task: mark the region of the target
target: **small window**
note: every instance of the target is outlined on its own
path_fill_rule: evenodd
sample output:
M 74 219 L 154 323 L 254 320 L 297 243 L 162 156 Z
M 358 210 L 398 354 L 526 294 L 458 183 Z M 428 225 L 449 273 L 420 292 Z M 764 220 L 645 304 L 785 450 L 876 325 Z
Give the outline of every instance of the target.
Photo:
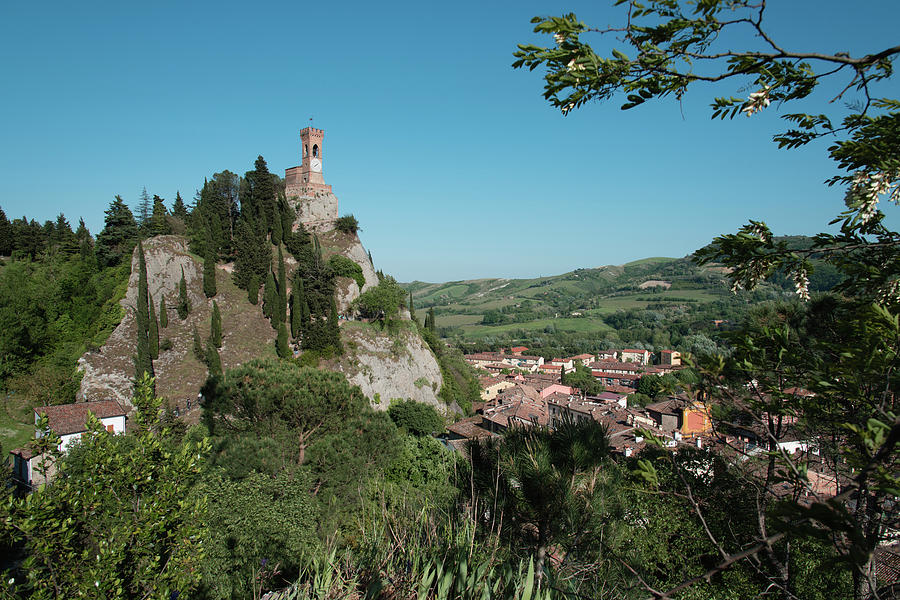
M 314 144 L 313 147 L 313 157 L 318 157 L 319 155 L 319 150 L 318 146 Z

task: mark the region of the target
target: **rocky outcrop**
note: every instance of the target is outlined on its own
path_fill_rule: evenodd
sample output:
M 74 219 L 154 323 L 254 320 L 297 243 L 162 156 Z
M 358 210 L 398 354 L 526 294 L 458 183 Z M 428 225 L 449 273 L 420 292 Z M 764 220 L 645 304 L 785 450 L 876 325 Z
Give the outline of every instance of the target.
M 359 386 L 375 408 L 386 411 L 392 398 L 411 399 L 434 406 L 443 412 L 447 408 L 437 396 L 442 384 L 441 371 L 436 359 L 425 343 L 408 321 L 401 324 L 401 330 L 392 334 L 379 330 L 377 325 L 351 321 L 343 324 L 341 332 L 346 354 L 338 360 L 332 361 L 327 367 L 345 374 L 349 382 Z
M 313 195 L 289 196 L 289 201 L 297 216 L 295 221 L 303 224 L 307 231 L 321 231 L 329 228 L 329 224 L 334 222 L 338 215 L 338 199 L 333 193 L 320 191 Z
M 158 236 L 143 242 L 148 275 L 148 288 L 157 311 L 160 298 L 166 297 L 168 328 L 160 328 L 160 342 L 170 341 L 172 349 L 160 351 L 159 359 L 154 361 L 157 394 L 167 399 L 171 406 L 183 411 L 189 406 L 196 412 L 196 397 L 207 376 L 207 367 L 193 355 L 193 333 L 195 326 L 204 342 L 208 336 L 212 302 L 202 292 L 202 264 L 190 255 L 186 240 L 180 236 Z M 137 255 L 136 249 L 132 259 L 132 271 L 125 298 L 121 301 L 126 314 L 100 350 L 87 353 L 78 360 L 83 374 L 78 400 L 97 400 L 112 399 L 131 407 L 134 371 L 133 359 L 137 333 L 134 307 L 136 303 L 138 282 Z M 256 356 L 273 355 L 275 332 L 263 316 L 259 307 L 250 304 L 244 291 L 235 287 L 229 274 L 222 266 L 217 269 L 218 295 L 213 299 L 218 303 L 223 319 L 223 345 L 219 352 L 224 368 L 234 367 Z M 184 322 L 177 315 L 178 288 L 183 267 L 191 310 Z

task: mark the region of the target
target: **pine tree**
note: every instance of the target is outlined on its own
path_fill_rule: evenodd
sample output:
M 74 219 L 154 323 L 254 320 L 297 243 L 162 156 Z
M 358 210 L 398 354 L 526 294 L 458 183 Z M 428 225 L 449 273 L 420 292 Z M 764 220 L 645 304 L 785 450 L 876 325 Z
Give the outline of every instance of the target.
M 8 256 L 12 254 L 13 242 L 13 231 L 12 226 L 4 211 L 0 207 L 0 256 Z
M 193 352 L 196 358 L 202 362 L 205 362 L 206 356 L 203 343 L 195 324 L 193 327 Z
M 159 356 L 159 327 L 155 307 L 152 297 L 151 295 L 149 298 L 149 352 L 151 359 L 156 360 Z
M 259 294 L 259 284 L 255 274 L 251 274 L 247 287 L 248 293 L 248 299 L 251 304 L 257 305 L 259 300 L 258 296 Z
M 209 377 L 221 377 L 223 373 L 221 359 L 217 349 L 210 339 L 206 346 L 206 363 L 208 367 Z
M 182 220 L 185 221 L 188 215 L 187 208 L 181 196 L 180 197 L 180 192 L 176 192 L 176 198 L 173 204 L 172 210 L 171 212 L 173 216 Z
M 222 324 L 220 311 L 217 302 L 213 301 L 213 306 L 211 320 L 211 327 L 210 340 L 216 348 L 222 348 Z
M 274 328 L 275 326 L 275 316 L 277 313 L 278 301 L 278 297 L 276 289 L 274 276 L 270 269 L 267 275 L 263 295 L 263 314 L 272 322 Z
M 180 319 L 185 320 L 190 312 L 191 308 L 187 292 L 187 287 L 183 267 L 181 268 L 181 278 L 179 284 L 179 299 L 177 307 L 177 311 Z
M 167 217 L 167 210 L 162 199 L 157 195 L 153 195 L 153 207 L 148 230 L 150 236 L 161 235 L 168 235 L 172 233 L 171 227 L 168 222 Z
M 277 355 L 281 358 L 286 359 L 291 357 L 291 351 L 288 342 L 287 330 L 284 322 L 280 322 L 278 328 L 276 346 Z
M 217 295 L 216 278 L 216 261 L 214 252 L 211 244 L 207 244 L 206 251 L 204 258 L 203 283 L 203 290 L 207 298 L 211 298 Z
M 278 294 L 277 321 L 282 322 L 286 321 L 287 298 L 287 280 L 285 263 L 282 249 L 279 245 L 278 252 L 278 275 L 277 286 Z
M 303 308 L 305 301 L 303 287 L 303 281 L 298 271 L 292 291 L 291 298 L 291 334 L 294 339 L 299 338 L 304 328 L 303 313 Z
M 152 208 L 152 204 L 151 199 L 147 191 L 146 187 L 144 187 L 141 193 L 138 208 L 138 224 L 141 231 L 146 234 L 149 228 Z
M 139 235 L 137 224 L 131 211 L 118 194 L 105 212 L 105 222 L 104 229 L 97 235 L 95 251 L 98 265 L 102 267 L 114 266 L 120 263 L 126 256 L 130 256 Z
M 159 318 L 159 324 L 161 328 L 165 329 L 168 325 L 168 320 L 167 309 L 164 296 L 160 299 Z

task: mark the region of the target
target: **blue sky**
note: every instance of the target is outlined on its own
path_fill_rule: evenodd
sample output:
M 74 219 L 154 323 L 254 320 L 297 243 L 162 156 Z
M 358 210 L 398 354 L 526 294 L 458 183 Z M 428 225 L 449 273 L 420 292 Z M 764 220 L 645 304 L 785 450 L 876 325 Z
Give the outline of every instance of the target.
M 177 190 L 189 202 L 205 176 L 227 169 L 243 174 L 261 153 L 275 173 L 300 163 L 299 130 L 310 122 L 325 130 L 324 175 L 339 198 L 341 213 L 355 213 L 378 267 L 404 281 L 536 276 L 654 256 L 684 256 L 721 233 L 734 231 L 749 218 L 765 220 L 778 233 L 815 234 L 841 209 L 842 192 L 822 185 L 835 171 L 823 143 L 798 151 L 779 151 L 770 139 L 780 125 L 779 115 L 802 107 L 772 107 L 754 118 L 711 122 L 708 104 L 713 95 L 747 95 L 749 89 L 697 87 L 679 104 L 669 100 L 622 113 L 617 102 L 590 105 L 565 117 L 543 101 L 541 75 L 509 67 L 517 42 L 552 43 L 531 33 L 530 17 L 572 10 L 592 25 L 620 24 L 620 11 L 606 2 L 497 1 L 493 2 L 303 2 L 5 3 L 0 10 L 0 205 L 10 218 L 26 215 L 42 222 L 63 212 L 74 225 L 82 216 L 94 234 L 102 228 L 104 211 L 117 193 L 134 207 L 143 186 L 171 202 Z M 859 2 L 784 0 L 769 3 L 770 28 L 790 47 L 810 51 L 868 53 L 896 44 L 900 7 L 895 0 Z M 829 87 L 806 110 L 841 113 L 841 105 L 827 105 Z M 900 78 L 880 88 L 881 95 L 900 97 Z

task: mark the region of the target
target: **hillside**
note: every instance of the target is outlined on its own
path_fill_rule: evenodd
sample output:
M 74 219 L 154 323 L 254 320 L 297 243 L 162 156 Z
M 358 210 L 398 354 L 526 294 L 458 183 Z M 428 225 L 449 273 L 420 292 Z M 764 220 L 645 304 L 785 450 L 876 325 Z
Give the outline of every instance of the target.
M 473 338 L 518 330 L 538 332 L 551 325 L 557 330 L 599 334 L 609 329 L 602 317 L 623 309 L 645 308 L 652 303 L 683 304 L 703 304 L 731 295 L 720 268 L 700 268 L 687 258 L 680 259 L 655 257 L 620 265 L 613 265 L 577 270 L 559 275 L 529 279 L 483 279 L 442 283 L 413 282 L 403 286 L 413 292 L 414 303 L 421 319 L 428 308 L 434 308 L 438 327 L 450 328 L 466 337 Z

